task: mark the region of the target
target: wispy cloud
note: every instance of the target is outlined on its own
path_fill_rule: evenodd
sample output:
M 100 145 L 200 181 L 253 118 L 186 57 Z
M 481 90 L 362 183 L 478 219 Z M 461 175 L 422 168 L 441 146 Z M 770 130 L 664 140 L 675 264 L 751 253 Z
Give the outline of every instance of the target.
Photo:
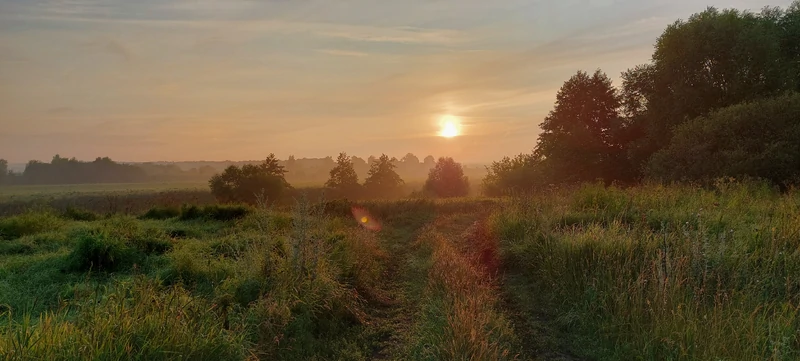
M 370 55 L 367 53 L 363 52 L 351 51 L 335 49 L 317 49 L 318 52 L 330 55 L 338 56 L 359 57 L 364 57 Z

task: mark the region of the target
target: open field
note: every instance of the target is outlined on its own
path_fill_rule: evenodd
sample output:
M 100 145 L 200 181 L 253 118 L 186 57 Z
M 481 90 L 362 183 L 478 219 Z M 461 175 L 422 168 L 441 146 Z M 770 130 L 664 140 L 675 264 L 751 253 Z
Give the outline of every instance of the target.
M 50 185 L 21 185 L 0 187 L 0 202 L 23 200 L 34 200 L 44 198 L 65 198 L 86 195 L 96 195 L 100 194 L 104 195 L 130 193 L 152 193 L 176 191 L 187 191 L 208 190 L 208 182 L 167 182 L 165 183 L 116 183 L 94 184 Z
M 626 189 L 585 186 L 505 199 L 416 200 L 318 203 L 300 199 L 291 210 L 242 206 L 158 207 L 132 215 L 38 211 L 0 218 L 0 351 L 4 359 L 103 360 L 133 359 L 252 360 L 619 360 L 796 360 L 800 356 L 800 192 L 780 193 L 759 183 L 718 183 L 715 188 L 644 186 Z M 369 212 L 368 225 L 380 222 L 381 230 L 362 228 L 350 213 L 354 205 Z

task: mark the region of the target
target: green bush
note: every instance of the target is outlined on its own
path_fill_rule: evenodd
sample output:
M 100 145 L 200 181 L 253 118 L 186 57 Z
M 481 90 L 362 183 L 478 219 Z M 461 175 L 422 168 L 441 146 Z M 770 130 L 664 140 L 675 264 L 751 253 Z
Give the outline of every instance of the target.
M 27 235 L 58 230 L 64 226 L 64 221 L 52 213 L 48 212 L 30 212 L 19 215 L 0 219 L 0 239 L 15 239 Z
M 144 214 L 139 217 L 142 219 L 159 220 L 163 220 L 178 217 L 181 213 L 181 209 L 176 207 L 168 206 L 158 206 L 150 209 Z
M 218 201 L 227 203 L 234 202 L 241 202 L 251 204 L 255 204 L 260 197 L 267 198 L 270 202 L 280 199 L 286 190 L 291 188 L 284 176 L 286 172 L 274 155 L 270 154 L 262 164 L 258 165 L 246 164 L 240 168 L 232 165 L 226 169 L 223 173 L 214 175 L 209 181 L 211 192 Z
M 706 117 L 702 117 L 689 121 L 677 128 L 669 146 L 653 155 L 647 167 L 647 173 L 651 178 L 668 181 L 692 180 L 709 182 L 719 177 L 753 177 L 765 179 L 777 184 L 800 181 L 800 105 L 800 93 L 787 95 L 740 104 L 719 110 Z

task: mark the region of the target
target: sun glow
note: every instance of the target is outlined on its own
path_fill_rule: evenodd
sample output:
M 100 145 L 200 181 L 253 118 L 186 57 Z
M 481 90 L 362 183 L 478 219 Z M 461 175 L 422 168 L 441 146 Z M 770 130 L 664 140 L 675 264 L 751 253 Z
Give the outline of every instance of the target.
M 448 138 L 452 138 L 460 135 L 460 122 L 458 118 L 452 115 L 445 115 L 440 118 L 440 126 L 441 128 L 439 134 L 442 137 Z

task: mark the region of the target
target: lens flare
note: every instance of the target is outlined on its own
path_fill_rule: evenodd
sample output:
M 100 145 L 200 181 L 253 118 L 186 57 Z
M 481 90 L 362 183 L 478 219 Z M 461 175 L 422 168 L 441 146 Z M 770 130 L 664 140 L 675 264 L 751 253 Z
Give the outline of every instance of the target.
M 359 224 L 363 227 L 369 230 L 376 231 L 380 231 L 381 227 L 380 223 L 373 217 L 369 213 L 367 210 L 361 207 L 352 207 L 351 210 L 352 214 Z

